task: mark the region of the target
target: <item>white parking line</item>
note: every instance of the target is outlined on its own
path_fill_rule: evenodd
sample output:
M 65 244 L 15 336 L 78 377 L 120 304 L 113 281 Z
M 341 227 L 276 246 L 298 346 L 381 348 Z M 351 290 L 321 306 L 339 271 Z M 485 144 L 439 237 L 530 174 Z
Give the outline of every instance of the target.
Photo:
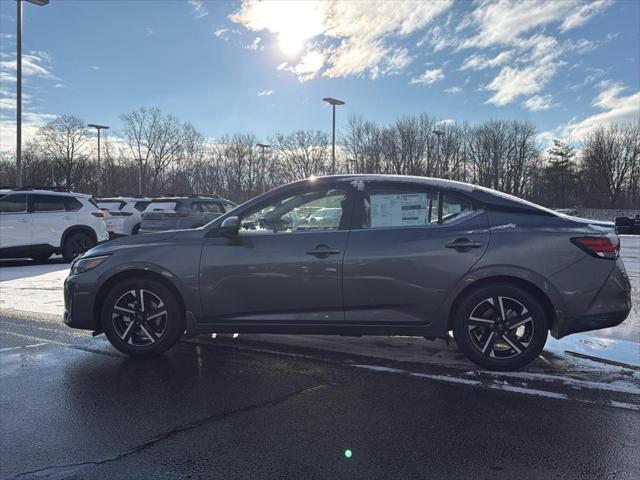
M 390 373 L 413 377 L 424 378 L 436 381 L 470 386 L 494 390 L 498 390 L 521 394 L 539 396 L 562 400 L 571 400 L 584 403 L 600 405 L 636 411 L 640 411 L 640 404 L 634 404 L 625 402 L 579 398 L 567 395 L 567 394 L 515 385 L 510 384 L 505 381 L 499 381 L 483 382 L 478 380 L 447 375 L 443 375 L 429 374 L 382 366 L 361 364 L 352 364 L 353 367 L 370 370 L 378 372 Z M 585 382 L 591 385 L 585 388 L 594 388 L 593 382 Z M 634 390 L 630 389 L 625 392 L 635 394 Z M 576 380 L 576 384 L 580 382 Z
M 9 347 L 0 349 L 0 353 L 15 350 L 26 348 L 33 348 L 41 346 L 48 345 L 48 343 L 35 343 L 37 344 L 32 344 L 21 346 L 13 347 Z

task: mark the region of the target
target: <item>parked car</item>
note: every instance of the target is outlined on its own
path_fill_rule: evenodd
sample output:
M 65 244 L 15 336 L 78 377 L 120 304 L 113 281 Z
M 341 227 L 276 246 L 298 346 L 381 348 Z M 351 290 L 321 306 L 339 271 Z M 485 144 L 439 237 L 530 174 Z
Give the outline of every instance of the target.
M 185 332 L 189 335 L 211 332 L 365 335 L 414 335 L 447 339 L 451 330 L 460 349 L 481 368 L 512 370 L 528 364 L 542 351 L 549 331 L 556 338 L 578 332 L 616 326 L 625 320 L 631 308 L 630 283 L 619 254 L 619 240 L 613 230 L 549 210 L 515 197 L 465 183 L 418 177 L 374 175 L 323 177 L 298 181 L 259 196 L 201 228 L 123 238 L 93 248 L 74 263 L 65 284 L 65 323 L 71 327 L 103 332 L 116 349 L 131 355 L 159 354 L 174 345 Z M 292 220 L 302 213 L 337 207 L 342 211 L 335 226 L 297 229 Z
M 100 242 L 107 240 L 108 236 L 104 220 L 104 214 L 89 195 L 67 191 L 31 188 L 0 189 L 0 258 L 12 258 L 27 257 L 42 262 L 55 253 L 61 253 L 66 261 L 71 261 Z
M 615 229 L 618 234 L 627 234 L 640 235 L 640 214 L 636 214 L 634 218 L 621 216 L 615 218 Z
M 112 198 L 103 198 L 97 199 L 97 203 L 101 210 L 105 212 L 105 222 L 110 238 L 115 238 L 119 236 L 135 235 L 139 232 L 142 220 L 142 213 L 150 203 L 152 199 L 141 197 L 114 197 Z
M 236 207 L 236 204 L 217 195 L 205 196 L 199 195 L 191 196 L 176 196 L 153 199 L 143 212 L 140 233 L 147 233 L 171 230 L 195 228 L 205 225 L 224 213 L 228 212 Z

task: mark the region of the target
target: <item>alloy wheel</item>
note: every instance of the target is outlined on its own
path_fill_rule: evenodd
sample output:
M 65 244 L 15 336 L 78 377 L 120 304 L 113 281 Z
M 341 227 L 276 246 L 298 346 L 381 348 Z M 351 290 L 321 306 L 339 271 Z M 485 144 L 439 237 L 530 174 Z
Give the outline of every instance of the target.
M 472 345 L 482 354 L 492 358 L 501 359 L 506 359 L 518 356 L 525 352 L 530 345 L 534 335 L 534 319 L 526 307 L 520 302 L 510 297 L 502 296 L 494 296 L 485 299 L 478 303 L 472 311 L 468 319 L 468 332 Z
M 167 328 L 168 312 L 164 302 L 157 294 L 145 289 L 128 290 L 117 299 L 112 310 L 112 320 L 116 333 L 125 343 L 135 346 L 146 346 L 154 344 L 161 339 Z

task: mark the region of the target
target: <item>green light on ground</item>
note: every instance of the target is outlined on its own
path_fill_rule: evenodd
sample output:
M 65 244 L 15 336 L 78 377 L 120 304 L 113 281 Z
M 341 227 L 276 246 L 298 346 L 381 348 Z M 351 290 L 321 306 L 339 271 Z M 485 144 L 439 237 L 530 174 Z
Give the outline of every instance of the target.
M 352 451 L 349 449 L 348 449 L 344 451 L 344 454 L 346 458 L 351 458 L 352 456 Z

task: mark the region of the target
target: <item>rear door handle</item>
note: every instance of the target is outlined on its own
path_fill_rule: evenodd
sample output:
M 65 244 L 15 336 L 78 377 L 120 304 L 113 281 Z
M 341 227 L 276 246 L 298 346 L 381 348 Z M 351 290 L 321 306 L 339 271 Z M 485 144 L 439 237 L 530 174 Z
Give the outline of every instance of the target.
M 455 249 L 459 251 L 467 251 L 472 248 L 479 248 L 482 246 L 482 242 L 472 241 L 466 238 L 458 238 L 452 242 L 446 243 L 444 248 L 450 248 Z
M 305 252 L 309 255 L 313 255 L 319 258 L 326 258 L 330 255 L 340 254 L 340 250 L 336 249 L 333 249 L 326 245 L 318 245 L 315 249 Z

